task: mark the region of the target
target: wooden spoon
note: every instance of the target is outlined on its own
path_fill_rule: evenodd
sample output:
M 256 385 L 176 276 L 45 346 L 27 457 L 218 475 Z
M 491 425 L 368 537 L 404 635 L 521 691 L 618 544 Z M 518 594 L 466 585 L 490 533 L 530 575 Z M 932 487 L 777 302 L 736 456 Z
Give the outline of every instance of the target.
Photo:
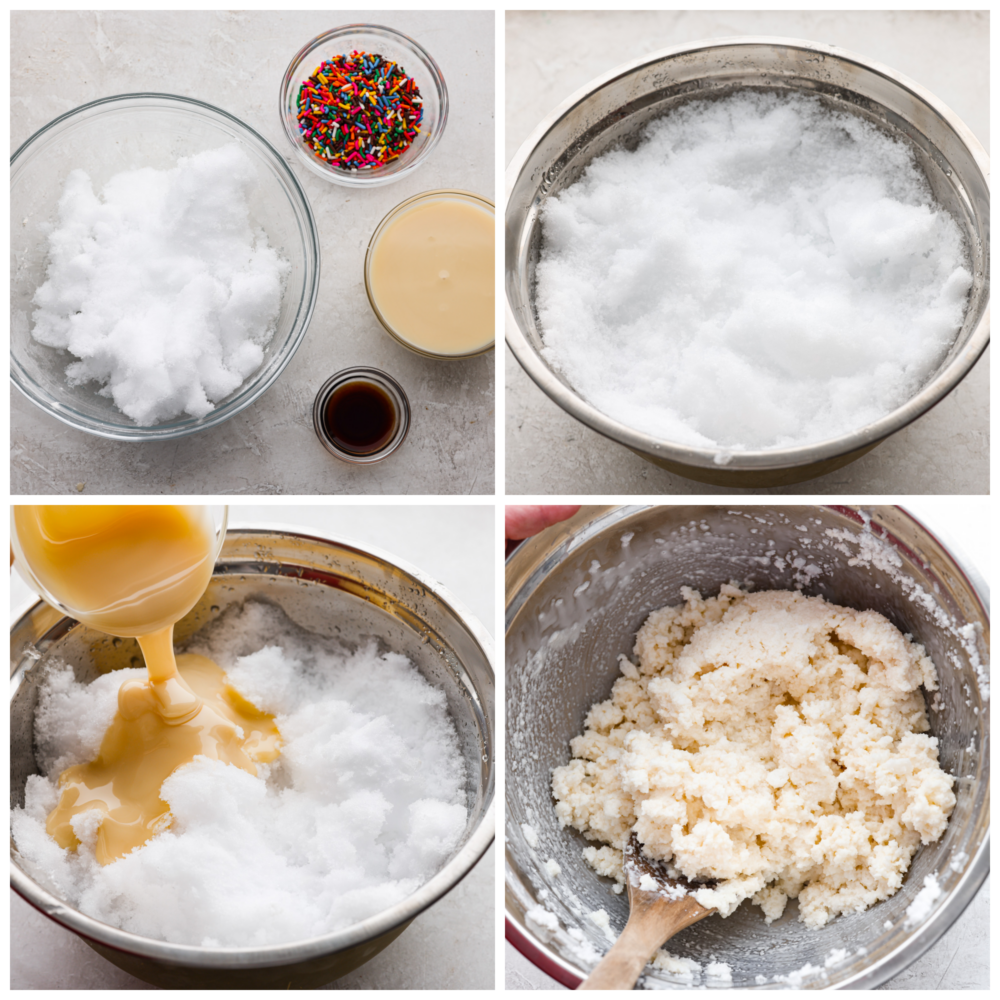
M 619 938 L 577 990 L 632 989 L 649 959 L 657 949 L 679 931 L 716 911 L 702 907 L 687 890 L 715 886 L 715 882 L 705 882 L 695 886 L 685 880 L 669 877 L 659 863 L 645 856 L 637 836 L 633 831 L 624 852 L 624 866 L 630 909 L 629 919 Z M 651 876 L 656 884 L 656 888 L 639 888 L 643 875 Z

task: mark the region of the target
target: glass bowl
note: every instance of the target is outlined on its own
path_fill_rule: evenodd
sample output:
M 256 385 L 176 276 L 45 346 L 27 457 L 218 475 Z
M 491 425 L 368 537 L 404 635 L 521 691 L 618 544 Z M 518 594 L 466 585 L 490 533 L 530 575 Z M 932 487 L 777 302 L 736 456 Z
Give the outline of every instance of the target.
M 343 461 L 357 465 L 369 465 L 382 461 L 400 447 L 408 434 L 411 416 L 410 406 L 407 394 L 398 381 L 386 373 L 370 367 L 360 366 L 342 370 L 335 374 L 323 384 L 316 396 L 313 409 L 313 421 L 315 432 L 326 450 Z M 390 397 L 395 413 L 396 425 L 391 437 L 382 447 L 366 454 L 349 451 L 339 445 L 326 427 L 324 417 L 326 408 L 335 391 L 348 383 L 371 383 L 380 388 Z
M 171 943 L 120 929 L 86 914 L 64 899 L 45 873 L 29 868 L 11 842 L 11 883 L 13 890 L 109 961 L 141 979 L 165 989 L 317 989 L 361 966 L 393 941 L 421 913 L 438 902 L 468 874 L 493 842 L 495 818 L 495 684 L 492 640 L 486 629 L 448 590 L 418 568 L 382 550 L 327 536 L 321 531 L 301 531 L 257 524 L 228 530 L 206 594 L 174 630 L 178 645 L 233 605 L 255 598 L 280 606 L 299 627 L 327 639 L 335 638 L 352 647 L 377 637 L 386 648 L 406 655 L 431 684 L 446 695 L 467 777 L 468 822 L 460 840 L 442 869 L 405 899 L 345 929 L 285 943 L 234 948 Z M 25 783 L 36 771 L 34 721 L 40 683 L 48 671 L 71 663 L 78 679 L 90 682 L 101 672 L 130 666 L 140 651 L 131 639 L 119 644 L 79 624 L 41 602 L 29 602 L 11 614 L 11 807 L 23 804 Z
M 493 349 L 495 338 L 491 337 L 489 341 L 464 352 L 435 351 L 423 344 L 417 343 L 389 320 L 377 303 L 377 295 L 373 287 L 372 269 L 375 250 L 382 236 L 390 225 L 411 209 L 427 203 L 452 201 L 464 203 L 489 213 L 491 217 L 495 216 L 495 204 L 484 197 L 466 191 L 441 189 L 424 192 L 405 200 L 390 211 L 377 226 L 369 242 L 364 263 L 364 279 L 366 292 L 371 308 L 382 326 L 395 340 L 410 350 L 422 356 L 445 359 L 459 359 L 477 356 Z
M 88 103 L 53 120 L 24 143 L 11 158 L 11 380 L 35 404 L 72 427 L 107 438 L 134 441 L 174 439 L 220 424 L 256 401 L 276 380 L 305 336 L 318 293 L 320 266 L 319 236 L 308 199 L 288 165 L 266 139 L 231 114 L 194 99 L 163 94 L 145 93 L 114 96 Z M 150 426 L 138 426 L 101 395 L 95 382 L 70 387 L 64 370 L 73 359 L 68 353 L 36 343 L 31 336 L 32 296 L 45 279 L 48 250 L 46 232 L 53 222 L 67 175 L 76 167 L 86 170 L 98 191 L 116 173 L 140 167 L 163 169 L 175 166 L 178 159 L 234 141 L 239 142 L 257 170 L 258 184 L 250 199 L 251 220 L 291 264 L 275 332 L 258 370 L 203 418 L 184 416 Z
M 785 987 L 773 977 L 799 975 L 802 989 L 875 989 L 909 966 L 952 926 L 988 876 L 990 848 L 989 592 L 982 578 L 958 547 L 900 507 L 845 505 L 638 505 L 583 508 L 576 516 L 525 541 L 507 560 L 505 632 L 506 806 L 505 868 L 507 939 L 532 962 L 573 990 L 591 969 L 587 948 L 599 954 L 608 949 L 603 930 L 585 915 L 604 907 L 616 933 L 628 917 L 628 901 L 586 863 L 581 850 L 590 842 L 573 829 L 560 827 L 551 796 L 551 768 L 565 763 L 591 704 L 607 697 L 619 673 L 618 654 L 632 652 L 636 632 L 652 609 L 682 602 L 680 588 L 687 585 L 709 597 L 734 578 L 758 590 L 795 590 L 852 608 L 876 610 L 923 645 L 938 669 L 939 692 L 928 700 L 928 720 L 943 769 L 955 777 L 956 805 L 941 839 L 920 847 L 898 892 L 867 910 L 844 914 L 813 931 L 799 921 L 796 900 L 772 924 L 765 924 L 760 909 L 745 902 L 727 919 L 714 914 L 679 932 L 666 946 L 668 951 L 700 963 L 727 962 L 733 990 L 771 990 Z M 646 967 L 644 988 L 683 989 L 719 985 L 721 980 Z M 943 892 L 923 917 L 907 913 L 931 873 Z M 559 922 L 555 929 L 535 920 L 539 904 Z M 544 862 L 551 857 L 560 868 L 557 878 Z
M 444 79 L 434 59 L 413 39 L 388 27 L 364 24 L 354 24 L 338 27 L 311 40 L 291 60 L 281 84 L 279 112 L 285 133 L 294 146 L 299 160 L 313 173 L 329 181 L 352 187 L 373 187 L 391 183 L 411 174 L 424 161 L 440 140 L 448 119 L 449 101 Z M 297 99 L 300 86 L 323 61 L 338 55 L 350 54 L 353 50 L 379 54 L 397 63 L 416 83 L 423 101 L 423 117 L 418 134 L 409 147 L 389 165 L 368 170 L 347 170 L 330 164 L 315 155 L 302 138 L 297 118 Z
M 981 143 L 951 110 L 921 85 L 876 61 L 824 43 L 770 36 L 741 36 L 692 42 L 646 54 L 591 81 L 561 104 L 539 124 L 511 160 L 506 172 L 506 332 L 508 345 L 526 372 L 545 394 L 575 419 L 676 475 L 717 486 L 745 488 L 784 486 L 813 479 L 850 464 L 928 411 L 959 385 L 986 349 L 989 339 L 989 159 Z M 718 449 L 695 447 L 630 427 L 603 413 L 585 399 L 548 360 L 535 304 L 535 268 L 541 252 L 541 216 L 545 203 L 575 181 L 593 158 L 617 143 L 629 145 L 649 121 L 690 100 L 715 98 L 745 87 L 816 95 L 827 107 L 860 117 L 910 149 L 940 205 L 948 210 L 965 235 L 972 257 L 973 283 L 962 328 L 937 368 L 906 403 L 864 426 L 847 428 L 838 437 L 791 446 L 736 452 L 727 464 L 717 464 Z
M 106 631 L 102 626 L 106 621 L 106 616 L 100 612 L 94 615 L 68 605 L 48 587 L 42 583 L 26 556 L 18 534 L 15 516 L 17 505 L 10 505 L 10 541 L 12 558 L 20 575 L 31 588 L 40 595 L 44 601 L 63 614 L 99 631 Z M 228 505 L 205 505 L 202 509 L 211 526 L 213 542 L 209 558 L 213 566 L 219 555 L 225 538 L 228 520 Z M 196 521 L 199 515 L 193 514 L 199 507 L 188 507 Z

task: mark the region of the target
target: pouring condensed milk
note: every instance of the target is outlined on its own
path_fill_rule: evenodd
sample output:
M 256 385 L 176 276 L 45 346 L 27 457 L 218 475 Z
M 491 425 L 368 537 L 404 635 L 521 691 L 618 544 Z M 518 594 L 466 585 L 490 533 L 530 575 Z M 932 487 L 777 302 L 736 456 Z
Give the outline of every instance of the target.
M 442 358 L 462 358 L 482 353 L 493 347 L 495 287 L 494 256 L 495 210 L 491 201 L 463 191 L 429 191 L 401 203 L 382 220 L 371 238 L 365 260 L 365 281 L 370 303 L 381 324 L 391 335 L 416 353 Z
M 203 656 L 173 655 L 173 626 L 193 608 L 207 588 L 224 532 L 224 522 L 217 533 L 209 507 L 193 505 L 27 505 L 12 507 L 12 539 L 19 566 L 47 599 L 84 624 L 113 635 L 137 638 L 145 660 L 148 679 L 127 681 L 118 691 L 118 709 L 94 761 L 69 768 L 59 776 L 60 800 L 48 817 L 46 829 L 62 848 L 76 848 L 80 841 L 73 827 L 75 818 L 92 810 L 100 814 L 95 855 L 101 864 L 110 864 L 171 825 L 169 806 L 159 798 L 161 785 L 173 772 L 200 754 L 257 774 L 256 764 L 270 762 L 279 755 L 281 738 L 272 716 L 258 710 L 238 694 L 217 665 Z

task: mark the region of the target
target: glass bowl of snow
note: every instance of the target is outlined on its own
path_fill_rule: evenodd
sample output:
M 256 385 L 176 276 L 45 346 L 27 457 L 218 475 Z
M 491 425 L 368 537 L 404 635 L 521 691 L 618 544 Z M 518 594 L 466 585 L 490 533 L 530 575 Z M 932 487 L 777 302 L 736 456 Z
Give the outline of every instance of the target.
M 309 201 L 285 161 L 261 135 L 228 113 L 197 100 L 163 94 L 127 94 L 91 102 L 53 120 L 22 145 L 11 159 L 11 376 L 13 384 L 35 403 L 71 427 L 116 440 L 167 440 L 215 426 L 252 404 L 275 382 L 303 339 L 312 314 L 319 284 L 319 240 Z
M 981 144 L 956 115 L 928 90 L 883 65 L 832 46 L 794 39 L 750 36 L 695 42 L 645 55 L 590 82 L 542 120 L 511 161 L 506 174 L 506 339 L 534 383 L 570 415 L 674 474 L 727 488 L 781 486 L 809 480 L 852 462 L 929 410 L 956 387 L 983 354 L 989 339 L 989 160 Z
M 62 851 L 32 818 L 49 769 L 48 706 L 64 706 L 53 738 L 77 745 L 102 684 L 118 685 L 141 661 L 136 643 L 93 632 L 40 601 L 12 614 L 11 807 L 16 816 L 11 863 L 11 885 L 22 897 L 122 969 L 161 988 L 311 989 L 327 985 L 374 957 L 469 873 L 493 842 L 495 773 L 493 640 L 480 623 L 439 583 L 393 555 L 338 539 L 260 525 L 229 529 L 208 590 L 174 631 L 177 648 L 194 652 L 205 642 L 243 696 L 272 705 L 283 743 L 279 759 L 238 788 L 218 785 L 239 777 L 225 764 L 209 774 L 197 761 L 170 776 L 191 784 L 171 801 L 172 825 L 126 856 L 102 868 L 85 842 L 75 851 Z

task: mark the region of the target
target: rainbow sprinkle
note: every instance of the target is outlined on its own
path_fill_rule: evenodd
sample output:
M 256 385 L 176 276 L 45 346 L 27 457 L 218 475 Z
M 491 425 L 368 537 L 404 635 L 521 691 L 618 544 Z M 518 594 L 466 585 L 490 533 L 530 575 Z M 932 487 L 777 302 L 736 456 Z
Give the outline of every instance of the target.
M 317 157 L 342 169 L 363 170 L 380 168 L 398 158 L 416 138 L 423 116 L 422 99 L 415 81 L 407 75 L 400 65 L 381 56 L 354 50 L 350 55 L 339 55 L 324 61 L 299 88 L 297 117 L 302 135 Z

